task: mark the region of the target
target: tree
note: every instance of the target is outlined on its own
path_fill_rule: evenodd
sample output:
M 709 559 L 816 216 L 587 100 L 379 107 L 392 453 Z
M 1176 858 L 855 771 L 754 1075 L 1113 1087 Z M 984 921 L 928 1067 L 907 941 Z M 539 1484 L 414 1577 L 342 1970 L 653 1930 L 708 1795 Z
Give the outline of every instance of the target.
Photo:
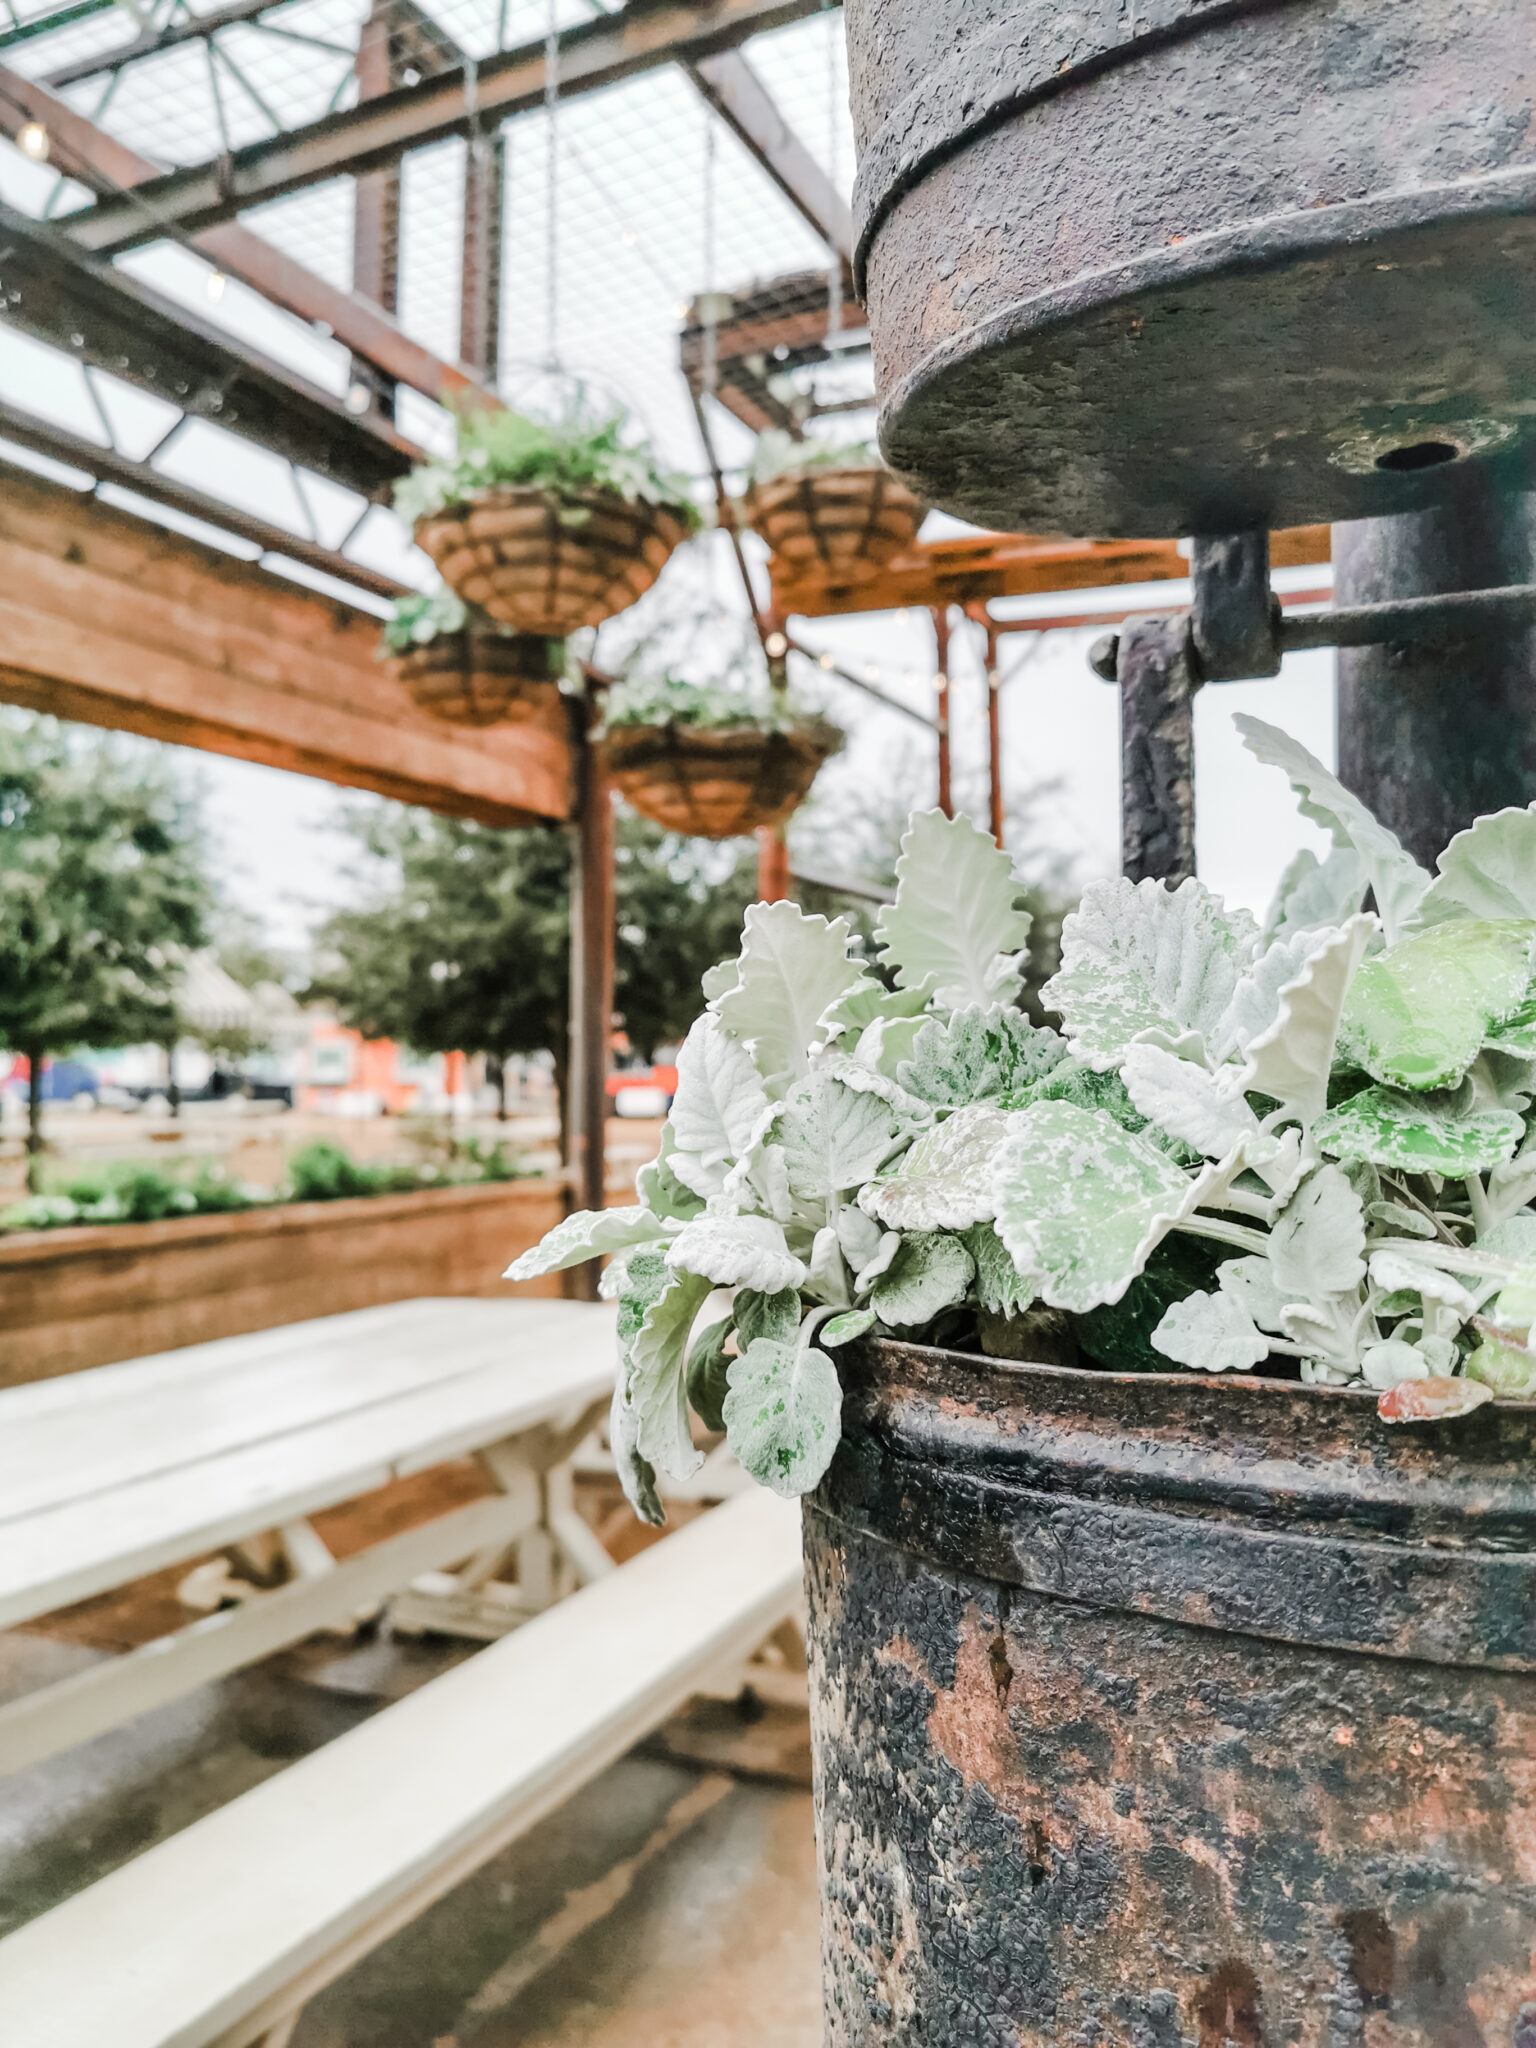
M 179 951 L 202 945 L 209 895 L 197 814 L 160 756 L 115 738 L 12 715 L 0 727 L 0 1043 L 29 1061 L 28 1186 L 35 1191 L 40 1177 L 42 1076 L 45 1059 L 88 1044 L 165 1043 L 174 1029 L 173 990 Z
M 368 1036 L 390 1037 L 421 1053 L 460 1051 L 483 1054 L 494 1067 L 515 1056 L 551 1051 L 563 1123 L 569 1060 L 568 1036 L 571 851 L 567 833 L 552 826 L 509 832 L 383 802 L 349 806 L 344 821 L 374 866 L 362 876 L 365 902 L 332 915 L 319 934 L 320 966 L 308 993 L 334 1002 L 342 1019 Z M 700 1007 L 699 981 L 705 969 L 735 950 L 755 874 L 751 857 L 676 838 L 637 818 L 621 814 L 616 827 L 616 1008 L 635 1047 L 645 1056 L 683 1035 Z

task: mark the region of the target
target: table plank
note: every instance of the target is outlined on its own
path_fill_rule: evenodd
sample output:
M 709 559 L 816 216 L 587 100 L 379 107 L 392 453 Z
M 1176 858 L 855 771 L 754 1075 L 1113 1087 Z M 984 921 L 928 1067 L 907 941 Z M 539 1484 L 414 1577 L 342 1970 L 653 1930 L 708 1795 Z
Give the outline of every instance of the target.
M 303 1334 L 282 1347 L 231 1338 L 196 1350 L 213 1353 L 192 1373 L 131 1373 L 112 1366 L 70 1376 L 83 1382 L 114 1376 L 91 1398 L 50 1414 L 15 1419 L 0 1392 L 0 1524 L 238 1448 L 266 1441 L 507 1358 L 524 1357 L 530 1345 L 561 1344 L 567 1330 L 580 1329 L 588 1305 L 555 1301 L 489 1302 L 448 1300 L 398 1305 L 432 1313 L 377 1318 L 360 1327 L 347 1315 L 302 1326 Z
M 604 1397 L 614 1374 L 613 1311 L 605 1305 L 512 1302 L 486 1305 L 510 1312 L 558 1308 L 570 1311 L 515 1356 L 405 1390 L 374 1404 L 47 1507 L 0 1526 L 0 1627 L 6 1627 L 385 1484 L 392 1478 L 452 1458 Z M 0 1395 L 0 1436 L 4 1432 L 5 1397 Z

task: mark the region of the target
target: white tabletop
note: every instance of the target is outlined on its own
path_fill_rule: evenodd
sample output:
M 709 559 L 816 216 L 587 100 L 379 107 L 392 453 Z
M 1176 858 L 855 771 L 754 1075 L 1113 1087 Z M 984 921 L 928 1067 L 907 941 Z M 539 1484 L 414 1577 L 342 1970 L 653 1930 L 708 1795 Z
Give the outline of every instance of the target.
M 495 1301 L 461 1297 L 400 1302 L 163 1353 L 0 1392 L 0 1627 L 5 1627 L 381 1486 L 391 1479 L 467 1453 L 600 1399 L 611 1387 L 615 1368 L 614 1311 L 608 1305 L 538 1300 Z

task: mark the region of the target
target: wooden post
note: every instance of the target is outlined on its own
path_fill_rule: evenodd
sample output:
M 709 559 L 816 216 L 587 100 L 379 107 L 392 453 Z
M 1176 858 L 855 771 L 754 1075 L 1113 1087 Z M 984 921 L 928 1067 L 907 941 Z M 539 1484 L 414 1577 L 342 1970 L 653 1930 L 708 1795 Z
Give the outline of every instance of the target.
M 401 174 L 398 161 L 354 179 L 353 264 L 352 291 L 392 314 L 398 310 L 398 274 Z M 376 0 L 361 28 L 355 64 L 358 102 L 385 95 L 403 82 L 394 44 L 392 0 Z M 393 417 L 395 382 L 353 356 L 354 377 L 379 392 L 382 408 Z
M 947 606 L 934 606 L 932 610 L 936 647 L 936 664 L 935 685 L 937 698 L 938 806 L 945 817 L 952 817 L 949 656 L 950 631 Z
M 459 354 L 462 362 L 493 387 L 499 372 L 505 148 L 504 137 L 476 134 L 470 138 L 465 163 Z
M 787 899 L 790 895 L 789 858 L 784 828 L 780 826 L 762 827 L 758 832 L 758 894 L 761 901 L 772 902 Z
M 612 1030 L 615 937 L 614 838 L 612 799 L 603 750 L 588 737 L 597 710 L 588 697 L 577 750 L 578 808 L 571 916 L 571 1023 L 569 1160 L 578 1207 L 595 1210 L 606 1206 L 606 1158 L 607 1088 Z M 578 1270 L 578 1298 L 595 1299 L 600 1269 L 594 1260 Z
M 986 634 L 985 667 L 987 694 L 989 791 L 989 820 L 991 832 L 1000 848 L 1004 842 L 1004 821 L 1000 732 L 998 634 L 995 625 L 983 606 L 982 613 Z

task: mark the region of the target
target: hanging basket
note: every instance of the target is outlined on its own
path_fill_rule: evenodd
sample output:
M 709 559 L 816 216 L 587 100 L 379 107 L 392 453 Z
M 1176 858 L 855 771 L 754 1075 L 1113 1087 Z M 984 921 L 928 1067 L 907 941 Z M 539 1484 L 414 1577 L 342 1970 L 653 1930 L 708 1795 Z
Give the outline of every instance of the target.
M 443 633 L 395 658 L 394 670 L 420 710 L 446 722 L 476 727 L 523 722 L 550 710 L 558 703 L 558 686 L 552 675 L 549 638 L 525 634 L 506 634 L 469 626 L 458 632 Z
M 416 522 L 415 537 L 450 587 L 465 603 L 477 605 L 493 618 L 524 633 L 561 638 L 583 626 L 596 625 L 633 604 L 654 582 L 687 530 L 675 512 L 644 500 L 628 501 L 617 492 L 598 490 L 560 495 L 533 486 L 483 490 L 470 502 L 425 515 Z
M 611 780 L 638 813 L 669 830 L 690 837 L 725 840 L 784 822 L 805 798 L 823 762 L 842 747 L 843 733 L 825 721 L 808 720 L 787 731 L 768 731 L 752 726 L 703 728 L 681 724 L 611 727 L 606 738 Z
M 869 581 L 896 555 L 914 543 L 925 510 L 921 501 L 884 467 L 870 465 L 819 470 L 769 479 L 750 488 L 743 501 L 747 522 L 770 547 L 776 579 L 792 582 L 807 579 L 845 585 Z

